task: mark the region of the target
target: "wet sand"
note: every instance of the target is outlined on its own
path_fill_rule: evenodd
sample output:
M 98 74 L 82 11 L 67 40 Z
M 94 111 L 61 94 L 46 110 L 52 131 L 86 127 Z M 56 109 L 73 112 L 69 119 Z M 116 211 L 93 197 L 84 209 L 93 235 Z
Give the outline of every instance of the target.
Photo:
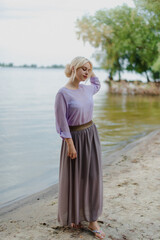
M 128 145 L 123 149 L 107 157 L 103 157 L 103 175 L 104 197 L 103 213 L 98 220 L 101 227 L 106 234 L 106 239 L 117 240 L 160 240 L 160 130 L 156 130 L 148 135 Z M 57 239 L 61 240 L 80 239 L 95 239 L 93 234 L 87 230 L 87 223 L 83 222 L 84 229 L 80 230 L 71 229 L 68 227 L 61 227 L 57 221 L 58 184 L 45 190 L 30 196 L 0 209 L 0 239 L 5 240 L 49 240 Z

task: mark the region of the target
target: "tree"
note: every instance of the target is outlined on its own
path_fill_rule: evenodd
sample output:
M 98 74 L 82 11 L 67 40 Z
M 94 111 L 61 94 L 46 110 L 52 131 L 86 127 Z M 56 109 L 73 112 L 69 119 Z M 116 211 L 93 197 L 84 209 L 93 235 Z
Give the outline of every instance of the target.
M 134 0 L 135 6 L 136 4 L 137 9 L 139 9 L 139 12 L 143 12 L 143 15 L 147 17 L 145 18 L 148 18 L 154 29 L 156 29 L 159 34 L 160 30 L 160 1 L 158 0 Z M 160 79 L 160 38 L 157 44 L 158 50 L 158 55 L 153 64 L 151 67 L 153 71 L 152 70 L 152 75 L 154 79 Z
M 154 20 L 156 19 L 158 20 L 154 23 L 157 24 L 157 27 L 160 28 L 159 24 L 157 23 L 160 22 L 160 1 L 158 0 L 134 0 L 135 6 L 136 4 L 137 9 L 139 9 L 139 11 L 143 11 L 146 12 L 149 17 L 150 15 L 150 18 L 154 18 Z
M 148 73 L 154 71 L 151 67 L 158 55 L 158 48 L 157 43 L 159 38 L 159 34 L 152 21 L 148 21 L 145 17 L 138 12 L 137 8 L 131 8 L 126 5 L 121 6 L 123 7 L 117 7 L 113 9 L 107 10 L 100 10 L 96 12 L 94 16 L 90 16 L 86 15 L 82 17 L 82 20 L 78 19 L 76 25 L 79 30 L 77 32 L 78 39 L 82 38 L 84 42 L 88 41 L 91 45 L 98 49 L 98 51 L 95 55 L 96 59 L 100 61 L 101 65 L 104 69 L 110 70 L 111 78 L 117 71 L 119 74 L 119 80 L 121 72 L 125 69 L 129 71 L 135 71 L 139 73 L 145 73 L 148 81 L 150 80 Z
M 158 43 L 158 47 L 159 55 L 152 67 L 153 71 L 158 72 L 160 73 L 160 43 Z

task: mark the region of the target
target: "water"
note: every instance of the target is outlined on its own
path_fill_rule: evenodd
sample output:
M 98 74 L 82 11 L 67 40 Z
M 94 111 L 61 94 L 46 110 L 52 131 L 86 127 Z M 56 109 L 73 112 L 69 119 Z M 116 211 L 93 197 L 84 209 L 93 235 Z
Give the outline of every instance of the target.
M 59 160 L 61 140 L 55 129 L 54 106 L 55 95 L 59 88 L 65 85 L 66 81 L 63 70 L 59 69 L 54 70 L 48 69 L 9 69 L 0 69 L 0 156 L 0 205 L 1 207 L 21 198 L 44 189 L 58 182 Z M 101 70 L 94 71 L 99 76 L 102 86 L 100 92 L 93 97 L 95 102 L 93 119 L 97 126 L 99 131 L 102 148 L 102 152 L 103 158 L 112 152 L 121 148 L 131 141 L 144 135 L 154 129 L 159 128 L 160 118 L 160 98 L 156 97 L 112 96 L 107 93 L 107 86 L 103 81 L 106 77 L 106 72 Z
M 120 96 L 118 95 L 116 96 L 108 94 L 103 94 L 97 103 L 95 107 L 95 112 L 97 115 L 96 120 L 98 127 L 100 135 L 102 146 L 102 152 L 103 156 L 115 151 L 116 150 L 120 149 L 136 139 L 141 137 L 145 135 L 151 131 L 155 129 L 160 128 L 160 97 L 138 96 Z

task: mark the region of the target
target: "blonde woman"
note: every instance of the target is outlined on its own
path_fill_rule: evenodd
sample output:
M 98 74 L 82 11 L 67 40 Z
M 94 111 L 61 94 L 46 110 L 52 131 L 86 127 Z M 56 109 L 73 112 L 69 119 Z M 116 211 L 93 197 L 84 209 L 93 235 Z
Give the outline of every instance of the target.
M 102 212 L 103 200 L 102 166 L 101 163 L 101 147 L 99 137 L 95 123 L 92 121 L 93 107 L 93 95 L 97 93 L 100 88 L 100 84 L 99 80 L 95 75 L 92 70 L 93 67 L 91 62 L 87 59 L 83 57 L 76 57 L 70 62 L 72 63 L 66 65 L 65 74 L 69 79 L 68 83 L 60 89 L 56 95 L 55 104 L 56 128 L 62 139 L 60 159 L 59 182 L 58 213 L 58 220 L 63 226 L 67 225 L 73 227 L 78 228 L 82 227 L 81 222 L 85 221 L 89 222 L 88 229 L 94 233 L 97 238 L 102 239 L 105 237 L 105 233 L 100 228 L 97 221 Z M 90 77 L 90 86 L 79 82 L 84 82 Z

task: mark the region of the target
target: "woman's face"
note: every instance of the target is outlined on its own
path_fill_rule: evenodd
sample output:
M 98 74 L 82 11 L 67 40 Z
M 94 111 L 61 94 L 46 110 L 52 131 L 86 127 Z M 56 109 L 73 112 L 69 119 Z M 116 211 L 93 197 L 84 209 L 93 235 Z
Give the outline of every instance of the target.
M 87 63 L 82 66 L 83 67 L 77 68 L 75 78 L 80 81 L 85 81 L 89 76 L 91 72 L 91 67 L 89 63 Z

